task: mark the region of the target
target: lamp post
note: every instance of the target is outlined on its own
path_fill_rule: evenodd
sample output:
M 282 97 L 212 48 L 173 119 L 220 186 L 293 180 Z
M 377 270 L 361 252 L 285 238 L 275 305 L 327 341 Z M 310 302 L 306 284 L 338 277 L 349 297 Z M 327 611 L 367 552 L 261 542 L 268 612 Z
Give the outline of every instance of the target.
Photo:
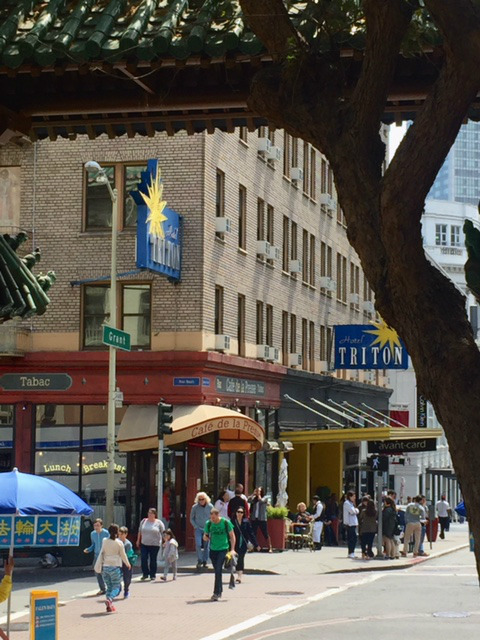
M 115 462 L 115 411 L 116 389 L 116 348 L 110 345 L 109 350 L 108 407 L 107 436 L 107 471 L 106 494 L 106 510 L 105 517 L 107 524 L 114 522 L 114 484 Z M 118 218 L 118 195 L 117 190 L 111 186 L 104 168 L 98 163 L 94 161 L 87 161 L 84 166 L 87 172 L 95 174 L 97 182 L 106 185 L 112 202 L 111 268 L 110 289 L 110 328 L 117 328 L 117 242 Z

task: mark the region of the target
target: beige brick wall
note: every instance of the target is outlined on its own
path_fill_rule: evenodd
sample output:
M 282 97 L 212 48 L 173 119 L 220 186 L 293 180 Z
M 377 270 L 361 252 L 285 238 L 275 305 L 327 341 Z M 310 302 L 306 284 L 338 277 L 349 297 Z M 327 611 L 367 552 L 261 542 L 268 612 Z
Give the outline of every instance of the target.
M 147 272 L 126 278 L 152 283 L 152 349 L 212 348 L 214 329 L 214 296 L 216 284 L 224 287 L 224 333 L 232 337 L 232 352 L 237 350 L 237 295 L 245 294 L 247 355 L 256 356 L 256 300 L 273 306 L 273 345 L 280 348 L 282 311 L 297 315 L 297 351 L 301 352 L 302 317 L 315 323 L 315 360 L 320 360 L 320 325 L 330 326 L 340 323 L 361 323 L 369 319 L 364 314 L 320 290 L 320 241 L 327 242 L 333 249 L 333 274 L 336 278 L 336 253 L 346 257 L 348 267 L 347 288 L 350 292 L 350 261 L 359 266 L 358 257 L 348 243 L 344 227 L 338 223 L 336 214 L 328 217 L 319 204 L 321 153 L 316 154 L 316 202 L 303 194 L 301 182 L 298 187 L 283 175 L 283 161 L 268 164 L 258 155 L 258 132 L 249 132 L 247 144 L 241 142 L 237 131 L 232 134 L 157 136 L 153 138 L 88 139 L 45 141 L 23 147 L 10 146 L 0 149 L 0 166 L 21 165 L 21 226 L 29 232 L 33 244 L 42 250 L 41 270 L 55 269 L 58 279 L 51 291 L 51 304 L 46 315 L 28 323 L 34 332 L 33 349 L 51 348 L 55 339 L 42 340 L 42 336 L 58 334 L 60 349 L 80 348 L 81 286 L 71 286 L 70 281 L 108 276 L 110 272 L 110 232 L 82 232 L 84 162 L 93 158 L 101 163 L 144 161 L 151 157 L 159 157 L 164 181 L 164 195 L 169 205 L 184 216 L 182 283 L 173 285 L 164 278 Z M 274 244 L 282 249 L 283 216 L 298 224 L 298 257 L 302 259 L 302 235 L 304 228 L 315 237 L 316 252 L 315 271 L 316 288 L 303 283 L 301 273 L 295 278 L 282 271 L 282 259 L 270 266 L 256 257 L 257 221 L 257 201 L 259 197 L 274 208 Z M 217 167 L 225 173 L 225 215 L 232 220 L 232 231 L 221 240 L 215 235 L 215 192 Z M 118 273 L 135 269 L 135 235 L 130 229 L 118 233 Z M 238 184 L 247 188 L 247 252 L 238 250 Z M 283 150 L 284 133 L 275 131 L 275 145 Z M 298 143 L 298 166 L 303 167 L 303 143 Z M 363 299 L 363 275 L 359 295 Z

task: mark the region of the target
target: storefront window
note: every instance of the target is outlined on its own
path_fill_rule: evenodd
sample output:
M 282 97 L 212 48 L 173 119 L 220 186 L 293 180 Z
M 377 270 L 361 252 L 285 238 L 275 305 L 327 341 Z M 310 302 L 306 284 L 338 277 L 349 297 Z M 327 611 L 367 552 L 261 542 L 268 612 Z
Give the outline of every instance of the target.
M 105 508 L 106 473 L 107 469 L 106 443 L 107 431 L 107 407 L 99 405 L 61 405 L 48 404 L 36 406 L 35 474 L 46 476 L 67 486 L 87 501 L 95 509 L 95 517 L 103 517 Z M 126 453 L 117 453 L 115 457 L 116 468 L 115 473 L 115 521 L 125 522 L 126 481 Z M 116 409 L 116 425 L 117 431 L 126 408 Z
M 14 405 L 0 405 L 0 472 L 10 471 L 13 467 L 14 428 Z

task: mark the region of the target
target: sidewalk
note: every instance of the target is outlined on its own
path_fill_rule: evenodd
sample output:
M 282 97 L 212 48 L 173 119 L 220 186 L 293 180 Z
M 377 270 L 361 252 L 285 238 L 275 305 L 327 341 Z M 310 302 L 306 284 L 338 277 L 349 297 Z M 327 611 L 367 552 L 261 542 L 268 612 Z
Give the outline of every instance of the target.
M 213 570 L 195 573 L 195 554 L 181 554 L 179 578 L 174 582 L 140 582 L 137 567 L 129 600 L 117 599 L 117 613 L 106 614 L 102 598 L 95 596 L 96 586 L 93 576 L 81 568 L 68 576 L 68 568 L 59 569 L 59 578 L 70 582 L 77 579 L 79 591 L 69 600 L 61 581 L 57 585 L 61 605 L 59 609 L 59 640 L 81 640 L 99 633 L 108 639 L 119 635 L 139 637 L 151 634 L 155 628 L 175 635 L 176 640 L 220 640 L 229 636 L 229 630 L 234 624 L 241 628 L 261 621 L 311 602 L 321 600 L 358 584 L 379 578 L 378 570 L 403 569 L 468 546 L 468 525 L 455 525 L 445 539 L 435 542 L 431 553 L 427 542 L 425 548 L 430 556 L 389 561 L 377 560 L 366 561 L 348 559 L 346 547 L 324 548 L 316 553 L 306 550 L 248 554 L 246 558 L 246 573 L 242 583 L 233 590 L 228 590 L 228 575 L 224 576 L 224 594 L 219 602 L 210 602 L 213 585 Z M 11 626 L 10 640 L 28 640 L 28 608 L 24 614 L 17 614 Z M 86 584 L 90 590 L 82 592 Z

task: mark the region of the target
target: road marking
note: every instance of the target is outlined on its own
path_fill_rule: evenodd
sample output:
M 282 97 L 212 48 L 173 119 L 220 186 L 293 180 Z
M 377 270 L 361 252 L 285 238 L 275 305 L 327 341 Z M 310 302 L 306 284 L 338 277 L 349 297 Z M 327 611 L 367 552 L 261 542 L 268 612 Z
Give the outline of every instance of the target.
M 295 604 L 282 606 L 264 614 L 259 615 L 208 636 L 202 638 L 199 640 L 223 640 L 241 632 L 268 621 L 276 617 L 300 608 L 307 605 L 343 592 L 355 587 L 363 585 L 377 580 L 385 576 L 383 574 L 376 573 L 350 583 L 344 586 L 322 592 L 306 598 Z

